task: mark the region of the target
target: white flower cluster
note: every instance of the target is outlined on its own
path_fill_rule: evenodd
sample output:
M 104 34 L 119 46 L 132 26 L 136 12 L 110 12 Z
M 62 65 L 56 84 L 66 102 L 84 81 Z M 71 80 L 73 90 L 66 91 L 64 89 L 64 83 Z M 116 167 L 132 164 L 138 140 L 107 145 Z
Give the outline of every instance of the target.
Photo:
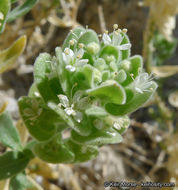
M 74 51 L 69 48 L 65 48 L 64 53 L 62 53 L 64 62 L 66 63 L 66 69 L 70 71 L 70 72 L 74 72 L 76 70 L 76 66 L 82 66 L 88 63 L 88 59 L 80 59 L 83 57 L 84 51 L 83 47 L 82 47 L 78 50 L 76 51 L 78 52 L 72 52 Z M 79 44 L 82 46 L 83 46 L 83 44 Z
M 143 93 L 147 91 L 151 91 L 154 89 L 150 88 L 149 90 L 149 88 L 153 83 L 153 77 L 147 73 L 142 73 L 138 76 L 137 76 L 133 83 L 134 88 L 136 92 L 137 91 L 139 93 Z
M 57 106 L 64 108 L 65 113 L 69 116 L 73 116 L 75 120 L 79 123 L 80 123 L 83 118 L 83 116 L 82 112 L 78 111 L 76 111 L 78 107 L 77 105 L 74 109 L 74 106 L 75 102 L 76 103 L 74 98 L 73 100 L 73 104 L 70 105 L 68 97 L 64 95 L 60 94 L 59 96 L 58 94 L 58 97 L 60 101 L 59 105 Z M 82 101 L 79 100 L 79 102 L 77 102 L 78 104 Z
M 127 50 L 131 48 L 131 44 L 129 43 L 121 45 L 122 41 L 124 38 L 125 37 L 121 35 L 121 29 L 118 29 L 118 25 L 116 24 L 115 23 L 113 27 L 114 29 L 114 30 L 112 34 L 112 38 L 108 33 L 108 31 L 105 31 L 103 35 L 102 34 L 102 39 L 105 45 L 112 45 L 116 46 L 119 50 Z M 123 29 L 123 32 L 126 33 L 127 31 L 127 29 Z

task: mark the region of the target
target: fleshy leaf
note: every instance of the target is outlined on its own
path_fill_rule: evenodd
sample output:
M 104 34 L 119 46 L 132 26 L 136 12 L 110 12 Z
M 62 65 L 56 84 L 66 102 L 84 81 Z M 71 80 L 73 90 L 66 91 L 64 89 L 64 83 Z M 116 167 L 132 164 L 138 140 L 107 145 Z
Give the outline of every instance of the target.
M 42 100 L 43 99 L 38 98 L 22 97 L 19 100 L 18 105 L 19 103 L 19 110 L 22 118 L 31 135 L 35 138 L 40 141 L 45 141 L 51 138 L 55 133 L 57 129 L 56 127 L 58 122 L 59 124 L 61 120 L 56 113 L 45 106 Z
M 15 176 L 11 178 L 9 186 L 9 190 L 18 190 L 16 189 L 20 190 L 24 190 L 33 188 L 34 186 L 32 182 L 28 180 L 27 176 L 25 174 L 21 173 L 20 173 Z
M 82 44 L 87 45 L 93 42 L 97 43 L 98 44 L 99 44 L 99 40 L 97 35 L 96 32 L 90 29 L 88 29 L 84 32 L 83 33 L 79 38 L 78 41 L 78 45 L 80 43 L 84 43 Z
M 70 140 L 69 141 L 68 139 L 67 144 L 71 150 L 74 154 L 75 155 L 74 159 L 72 163 L 79 163 L 94 159 L 98 154 L 98 150 L 97 146 L 86 145 L 82 146 Z
M 71 76 L 71 75 L 65 68 L 66 66 L 63 60 L 62 53 L 62 51 L 60 47 L 58 47 L 55 49 L 56 57 L 56 71 L 58 75 L 59 79 L 63 92 L 64 92 L 68 95 L 70 95 L 71 86 L 70 83 L 69 79 Z
M 133 56 L 126 60 L 121 63 L 120 68 L 120 69 L 124 69 L 125 70 L 127 74 L 127 78 L 122 84 L 125 86 L 131 83 L 139 74 L 142 69 L 143 63 L 142 63 L 143 61 L 141 56 L 137 55 Z
M 22 150 L 22 144 L 21 144 L 19 135 L 16 128 L 13 124 L 12 119 L 8 113 L 7 112 L 3 112 L 5 113 L 0 114 L 0 142 L 6 146 L 12 148 L 12 149 L 17 151 L 18 150 Z
M 9 151 L 0 156 L 0 180 L 5 179 L 11 177 L 20 172 L 24 170 L 29 162 L 30 160 L 26 155 L 20 152 L 17 152 Z
M 72 129 L 71 135 L 72 141 L 73 141 L 78 144 L 87 145 L 98 145 L 109 144 L 120 143 L 122 140 L 122 136 L 115 130 L 111 128 L 106 131 L 99 130 L 93 127 L 93 129 L 91 135 L 85 137 L 80 135 L 74 131 Z
M 66 112 L 61 108 L 57 105 L 51 102 L 49 102 L 48 105 L 51 109 L 55 111 L 60 117 L 61 118 L 63 119 L 67 126 L 69 126 L 79 133 L 80 134 L 85 136 L 90 134 L 91 130 L 91 126 L 89 122 L 87 122 L 86 118 L 85 120 L 84 118 L 82 123 L 77 123 L 73 118 L 66 114 Z
M 44 161 L 51 163 L 71 163 L 74 159 L 74 155 L 68 148 L 61 140 L 61 137 L 58 135 L 57 135 L 50 141 L 42 143 L 39 143 L 34 146 L 34 152 L 38 157 Z
M 86 115 L 90 116 L 103 117 L 108 115 L 109 114 L 105 111 L 106 110 L 101 107 L 97 106 L 91 106 L 91 107 L 85 110 Z
M 121 50 L 122 57 L 121 55 L 122 59 L 123 60 L 129 58 L 129 57 L 131 53 L 130 49 L 126 50 Z M 121 45 L 130 43 L 130 41 L 128 37 L 125 33 L 121 32 L 121 35 L 124 37 L 121 43 Z
M 112 80 L 111 81 L 107 81 L 107 83 L 103 84 L 98 87 L 91 89 L 90 89 L 86 91 L 87 93 L 88 94 L 92 96 L 102 98 L 106 101 L 107 100 L 109 102 L 117 104 L 124 104 L 126 99 L 125 91 L 121 85 L 120 85 L 116 82 Z
M 53 69 L 52 67 L 53 61 L 50 55 L 46 53 L 43 53 L 39 55 L 35 62 L 34 69 L 34 77 L 36 85 L 38 89 L 38 90 L 46 103 L 47 102 L 51 100 L 58 102 L 57 94 L 63 93 L 62 92 L 58 78 L 54 75 L 55 73 L 56 72 L 51 69 Z M 53 75 L 51 74 L 52 72 L 53 74 Z
M 33 83 L 30 88 L 28 94 L 29 97 L 40 97 L 41 96 L 38 90 L 36 83 Z
M 127 76 L 126 72 L 122 69 L 120 70 L 119 71 L 116 75 L 115 73 L 114 79 L 119 83 L 122 83 L 126 80 Z
M 0 51 L 0 73 L 1 73 L 14 67 L 14 64 L 17 59 L 24 50 L 24 49 L 26 45 L 26 36 L 22 36 L 16 40 L 10 47 L 2 51 Z
M 7 22 L 10 22 L 18 18 L 19 17 L 24 15 L 29 12 L 32 8 L 37 2 L 39 0 L 26 0 L 23 4 L 15 8 L 8 14 L 7 18 Z
M 94 63 L 94 67 L 101 71 L 106 70 L 104 69 L 108 69 L 108 65 L 107 65 L 105 60 L 102 58 L 98 58 Z
M 109 45 L 105 45 L 107 46 L 104 46 L 100 53 L 100 57 L 102 57 L 108 64 L 113 61 L 114 62 L 118 60 L 120 55 L 119 56 L 119 52 L 118 50 L 115 46 Z
M 88 65 L 85 65 L 82 70 L 82 71 L 84 74 L 87 80 L 90 87 L 93 87 L 93 70 L 92 66 Z
M 110 77 L 110 72 L 106 70 L 107 71 L 103 71 L 102 74 L 102 80 L 103 82 L 109 79 Z
M 144 94 L 138 92 L 134 92 L 136 93 L 134 94 L 132 100 L 127 103 L 123 105 L 118 105 L 110 103 L 106 104 L 106 106 L 105 107 L 108 112 L 113 115 L 122 116 L 126 114 L 128 114 L 136 110 L 147 101 L 148 101 L 156 89 L 157 88 L 157 84 L 153 82 L 151 86 L 148 88 L 152 88 L 152 90 L 146 91 L 145 90 Z
M 71 78 L 71 83 L 76 84 L 76 88 L 83 89 L 89 88 L 93 87 L 94 79 L 94 68 L 90 65 L 86 65 L 82 67 L 77 69 Z

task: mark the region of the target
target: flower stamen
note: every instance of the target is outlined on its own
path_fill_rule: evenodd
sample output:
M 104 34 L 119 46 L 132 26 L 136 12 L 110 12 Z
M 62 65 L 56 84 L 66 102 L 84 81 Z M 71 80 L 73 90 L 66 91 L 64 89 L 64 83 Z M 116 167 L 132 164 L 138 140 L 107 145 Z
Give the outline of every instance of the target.
M 127 33 L 128 29 L 124 28 L 122 31 L 125 33 Z

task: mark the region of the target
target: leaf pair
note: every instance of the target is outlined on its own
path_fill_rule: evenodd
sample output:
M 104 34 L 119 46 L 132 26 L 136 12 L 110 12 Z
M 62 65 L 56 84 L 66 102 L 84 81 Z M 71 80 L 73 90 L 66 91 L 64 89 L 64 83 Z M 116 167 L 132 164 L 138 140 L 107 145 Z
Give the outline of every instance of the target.
M 78 163 L 86 161 L 93 159 L 97 156 L 98 152 L 98 148 L 94 146 L 81 145 L 77 144 L 69 139 L 67 139 L 63 141 L 59 135 L 56 135 L 54 138 L 47 142 L 45 142 L 37 143 L 34 147 L 34 153 L 41 159 L 47 162 L 52 163 Z

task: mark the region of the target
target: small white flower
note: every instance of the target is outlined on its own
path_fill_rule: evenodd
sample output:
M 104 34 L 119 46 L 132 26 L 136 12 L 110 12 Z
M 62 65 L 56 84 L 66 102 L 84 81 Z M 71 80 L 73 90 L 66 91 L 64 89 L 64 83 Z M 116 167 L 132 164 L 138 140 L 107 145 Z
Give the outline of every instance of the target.
M 63 59 L 65 62 L 69 64 L 74 58 L 74 54 L 73 50 L 72 50 L 69 48 L 65 48 L 64 53 L 62 53 Z
M 67 96 L 61 94 L 59 95 L 58 96 L 58 97 L 60 101 L 60 105 L 61 105 L 66 108 L 67 107 L 69 107 L 69 101 Z
M 77 69 L 75 67 L 71 65 L 68 65 L 65 67 L 68 71 L 73 72 Z
M 120 45 L 124 37 L 124 36 L 121 35 L 120 32 L 114 31 L 113 34 L 112 40 L 112 44 L 117 46 Z
M 62 53 L 63 59 L 66 64 L 66 67 L 65 67 L 68 71 L 73 72 L 76 70 L 76 65 L 77 67 L 79 66 L 83 66 L 88 63 L 88 59 L 80 59 L 82 58 L 84 53 L 84 49 L 82 48 L 81 48 L 75 52 L 69 48 L 65 48 L 64 53 Z
M 124 44 L 121 45 L 121 43 L 124 38 L 125 37 L 121 35 L 120 32 L 116 31 L 113 32 L 112 40 L 111 37 L 106 33 L 103 34 L 102 39 L 105 45 L 109 45 L 109 44 L 117 46 L 118 49 L 121 50 L 127 50 L 131 48 L 131 44 L 130 43 Z
M 74 109 L 73 108 L 73 103 L 70 107 L 68 97 L 64 95 L 60 94 L 59 96 L 58 94 L 58 97 L 60 101 L 59 106 L 61 107 L 62 105 L 65 109 L 63 110 L 65 111 L 67 115 L 76 115 L 76 113 Z
M 58 97 L 60 101 L 60 103 L 58 104 L 61 108 L 61 106 L 63 107 L 66 114 L 70 116 L 71 114 L 77 122 L 80 123 L 83 118 L 83 114 L 81 112 L 77 111 L 74 110 L 74 104 L 71 104 L 71 107 L 70 105 L 68 97 L 64 95 L 60 94 L 59 96 L 58 94 Z
M 80 48 L 76 53 L 76 58 L 81 59 L 82 58 L 84 53 L 84 49 L 82 48 Z
M 142 93 L 147 91 L 148 92 L 152 90 L 153 89 L 149 87 L 153 84 L 152 79 L 153 79 L 151 75 L 150 74 L 150 77 L 148 73 L 141 73 L 140 75 L 135 78 L 134 83 L 133 81 L 134 88 L 137 92 Z
M 71 115 L 75 116 L 76 114 L 75 109 L 74 111 L 72 107 L 68 107 L 70 108 L 65 108 L 64 111 L 65 111 L 67 115 Z
M 112 41 L 111 40 L 110 36 L 108 34 L 104 33 L 102 39 L 105 45 L 106 44 L 108 44 L 106 45 L 111 44 Z

